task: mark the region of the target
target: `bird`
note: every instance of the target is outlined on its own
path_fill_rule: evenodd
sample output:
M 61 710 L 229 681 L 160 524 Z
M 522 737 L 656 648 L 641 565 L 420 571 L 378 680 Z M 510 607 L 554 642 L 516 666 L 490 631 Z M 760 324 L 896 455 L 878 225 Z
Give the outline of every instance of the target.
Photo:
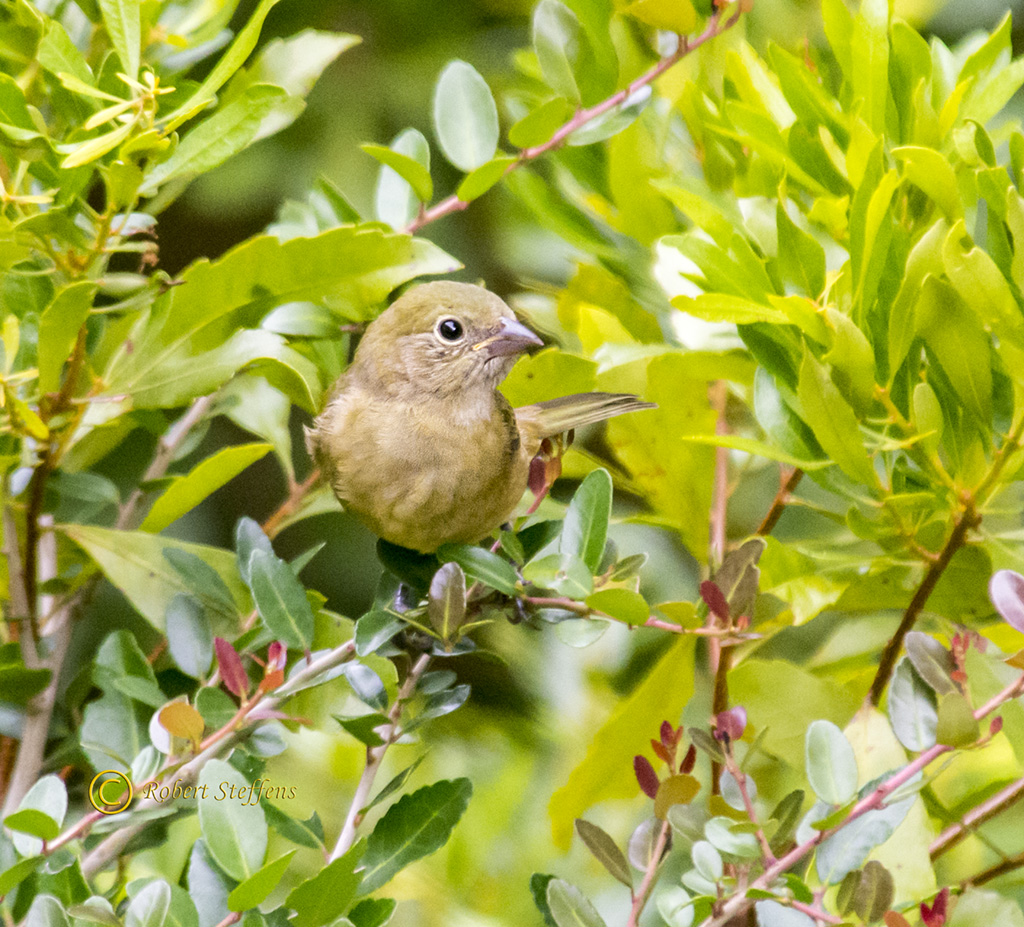
M 452 281 L 436 281 L 412 286 L 367 326 L 350 364 L 329 393 L 323 409 L 305 435 L 308 450 L 343 507 L 386 542 L 428 555 L 447 543 L 477 543 L 509 520 L 527 488 L 530 464 L 544 440 L 617 415 L 656 407 L 633 395 L 596 392 L 570 395 L 514 409 L 497 388 L 521 354 L 544 345 L 542 340 L 520 321 L 501 298 L 481 286 Z

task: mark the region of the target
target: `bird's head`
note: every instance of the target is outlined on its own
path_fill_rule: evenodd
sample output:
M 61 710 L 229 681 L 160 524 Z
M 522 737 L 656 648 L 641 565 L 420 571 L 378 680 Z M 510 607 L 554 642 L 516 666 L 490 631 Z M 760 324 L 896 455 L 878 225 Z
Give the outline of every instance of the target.
M 413 287 L 397 300 L 369 326 L 357 350 L 353 366 L 376 387 L 396 396 L 432 396 L 440 398 L 482 387 L 492 391 L 507 375 L 520 353 L 542 344 L 541 339 L 518 321 L 511 309 L 497 296 L 479 286 L 449 281 L 437 281 Z

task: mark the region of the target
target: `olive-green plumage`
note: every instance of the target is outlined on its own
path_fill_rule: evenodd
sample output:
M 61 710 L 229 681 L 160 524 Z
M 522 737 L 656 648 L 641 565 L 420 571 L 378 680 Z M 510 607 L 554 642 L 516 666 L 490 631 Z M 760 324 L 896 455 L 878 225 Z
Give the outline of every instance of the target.
M 313 428 L 307 431 L 307 446 L 342 504 L 384 540 L 422 552 L 432 552 L 445 542 L 477 542 L 509 518 L 526 489 L 530 460 L 537 454 L 542 440 L 580 426 L 652 405 L 627 394 L 588 393 L 514 409 L 496 389 L 521 353 L 542 343 L 497 296 L 478 286 L 445 281 L 413 287 L 368 326 L 350 367 L 337 382 Z

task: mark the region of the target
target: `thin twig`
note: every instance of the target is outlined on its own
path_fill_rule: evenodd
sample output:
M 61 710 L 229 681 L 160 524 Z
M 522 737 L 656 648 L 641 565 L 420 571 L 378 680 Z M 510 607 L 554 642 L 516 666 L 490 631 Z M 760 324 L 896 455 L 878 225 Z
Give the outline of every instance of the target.
M 955 521 L 953 529 L 938 557 L 929 567 L 924 578 L 911 600 L 896 631 L 887 643 L 882 653 L 876 673 L 867 698 L 873 707 L 879 704 L 893 671 L 907 634 L 913 628 L 929 597 L 957 551 L 965 544 L 968 532 L 980 522 L 972 501 L 968 501 Z
M 749 909 L 754 902 L 748 895 L 750 891 L 768 890 L 772 883 L 814 850 L 819 845 L 870 811 L 879 809 L 894 793 L 941 756 L 954 750 L 952 746 L 937 744 L 922 753 L 902 769 L 880 784 L 869 794 L 856 803 L 849 813 L 838 825 L 818 833 L 812 838 L 796 846 L 770 866 L 749 886 L 747 893 L 734 895 L 721 904 L 715 916 L 702 923 L 701 927 L 724 927 L 736 916 Z M 980 721 L 1006 703 L 1024 693 L 1024 673 L 972 713 Z
M 654 883 L 655 878 L 666 849 L 670 832 L 670 824 L 666 818 L 662 825 L 641 883 L 637 891 L 633 896 L 627 927 L 637 927 L 638 922 Z
M 1011 856 L 981 872 L 969 880 L 970 884 L 975 885 L 982 885 L 1000 876 L 1008 873 L 1020 868 L 1024 867 L 1024 852 Z
M 758 817 L 747 787 L 747 777 L 736 762 L 733 750 L 733 746 L 731 742 L 725 745 L 726 766 L 735 781 L 740 792 L 748 819 L 755 829 L 755 834 L 761 849 L 763 859 L 767 865 L 773 864 L 776 860 Z
M 716 571 L 725 557 L 727 533 L 727 511 L 729 491 L 728 480 L 728 449 L 723 446 L 716 446 L 709 534 L 709 562 Z M 728 675 L 732 661 L 732 650 L 716 637 L 709 639 L 708 651 L 710 668 L 714 678 L 712 702 L 712 713 L 717 715 L 729 708 Z M 711 404 L 716 413 L 715 434 L 721 436 L 729 432 L 726 414 L 728 395 L 728 383 L 719 379 L 710 389 Z M 721 764 L 712 760 L 711 779 L 711 789 L 713 796 L 720 793 Z M 710 609 L 705 624 L 707 630 L 720 628 L 718 616 Z
M 299 510 L 305 496 L 319 481 L 321 474 L 319 470 L 314 468 L 304 481 L 298 483 L 291 481 L 287 498 L 279 507 L 262 525 L 263 530 L 271 539 L 280 531 L 282 522 Z
M 783 482 L 769 509 L 757 530 L 757 535 L 764 537 L 770 534 L 781 517 L 789 503 L 789 498 L 803 477 L 804 471 L 799 468 L 793 468 Z
M 184 786 L 192 783 L 206 763 L 234 744 L 246 731 L 247 716 L 258 704 L 265 712 L 276 709 L 319 675 L 351 658 L 355 644 L 351 640 L 321 656 L 298 671 L 283 685 L 267 697 L 258 694 L 244 705 L 229 722 L 202 741 L 199 753 L 182 767 L 166 767 L 145 783 L 135 785 L 137 793 L 161 782 L 166 775 L 171 774 Z M 109 836 L 92 850 L 82 863 L 83 872 L 89 878 L 101 869 L 120 852 L 130 839 L 144 827 L 143 823 L 129 824 Z M 106 819 L 98 810 L 85 815 L 55 838 L 46 844 L 42 854 L 49 855 L 74 840 L 84 837 L 98 821 Z M 160 805 L 154 798 L 140 800 L 133 810 L 145 810 Z M 265 724 L 264 719 L 258 719 L 253 726 Z
M 932 860 L 951 849 L 972 833 L 981 824 L 1011 807 L 1017 802 L 1024 798 L 1024 778 L 1021 778 L 1001 790 L 963 816 L 961 820 L 952 824 L 933 840 L 929 847 L 929 855 Z
M 215 401 L 215 393 L 195 399 L 185 414 L 160 438 L 155 454 L 140 483 L 144 483 L 158 479 L 165 475 L 181 445 L 195 426 L 209 411 Z M 133 490 L 129 497 L 121 507 L 116 527 L 121 530 L 134 530 L 141 521 L 139 508 L 146 491 L 140 486 Z
M 367 748 L 364 771 L 354 793 L 338 840 L 330 857 L 331 862 L 338 859 L 350 850 L 355 841 L 358 828 L 363 819 L 364 811 L 377 774 L 388 749 L 401 735 L 401 715 L 407 701 L 414 693 L 431 660 L 430 653 L 423 653 L 413 665 L 388 714 L 389 723 L 378 734 L 384 742 L 377 746 Z
M 573 117 L 560 127 L 546 143 L 520 150 L 517 158 L 507 166 L 504 175 L 562 146 L 574 132 L 623 103 L 701 46 L 731 28 L 738 20 L 741 13 L 741 4 L 736 4 L 736 9 L 728 19 L 722 22 L 720 10 L 712 14 L 704 31 L 692 40 L 681 35 L 676 51 L 662 58 L 651 68 L 624 88 L 606 99 L 591 107 L 578 110 Z M 466 209 L 470 203 L 454 194 L 424 210 L 403 229 L 407 233 L 414 233 L 424 226 L 443 217 Z
M 45 752 L 59 681 L 59 677 L 71 636 L 71 618 L 74 602 L 70 600 L 54 612 L 48 623 L 46 641 L 49 647 L 48 653 L 36 655 L 31 647 L 23 652 L 27 667 L 49 670 L 52 675 L 45 688 L 31 699 L 26 706 L 25 718 L 16 761 L 13 767 L 4 802 L 4 815 L 9 814 L 16 810 L 22 799 L 37 779 L 44 762 Z M 43 530 L 39 539 L 40 577 L 44 580 L 57 576 L 57 549 L 56 538 L 52 530 L 53 520 L 52 515 L 42 515 L 38 521 Z

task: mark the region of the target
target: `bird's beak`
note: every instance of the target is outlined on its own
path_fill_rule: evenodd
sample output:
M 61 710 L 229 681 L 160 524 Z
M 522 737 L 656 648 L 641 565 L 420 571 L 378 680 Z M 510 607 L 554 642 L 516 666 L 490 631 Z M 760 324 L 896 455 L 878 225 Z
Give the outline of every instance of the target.
M 485 351 L 488 359 L 497 357 L 517 354 L 534 347 L 543 345 L 543 341 L 525 326 L 516 320 L 502 317 L 497 332 L 473 344 L 472 349 L 476 351 L 481 350 Z

